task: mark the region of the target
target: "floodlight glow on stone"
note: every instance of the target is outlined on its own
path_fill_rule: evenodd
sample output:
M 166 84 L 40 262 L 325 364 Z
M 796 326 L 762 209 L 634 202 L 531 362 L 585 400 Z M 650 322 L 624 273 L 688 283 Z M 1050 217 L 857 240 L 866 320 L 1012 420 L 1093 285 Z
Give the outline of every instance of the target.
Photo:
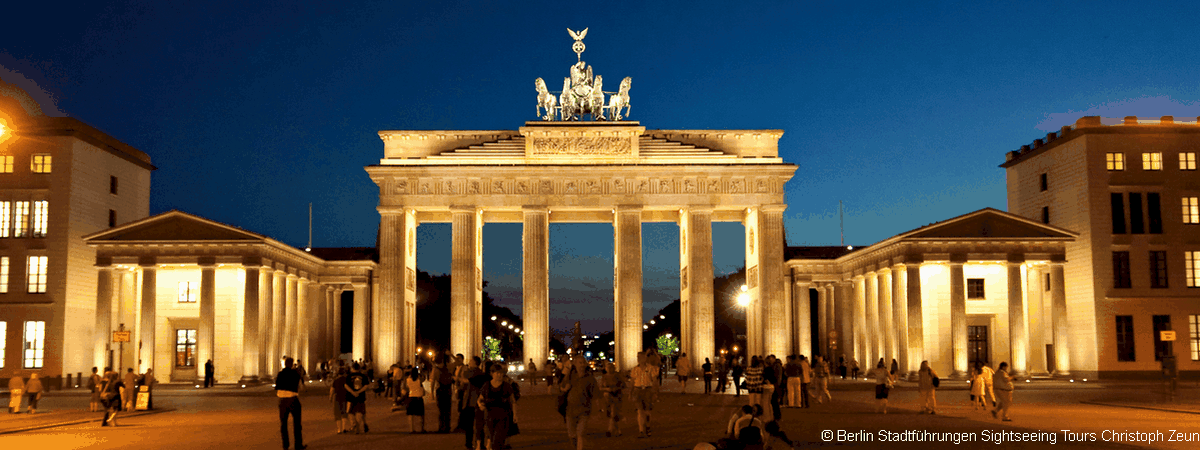
M 750 297 L 747 293 L 743 292 L 737 296 L 737 304 L 740 306 L 745 307 L 750 304 Z

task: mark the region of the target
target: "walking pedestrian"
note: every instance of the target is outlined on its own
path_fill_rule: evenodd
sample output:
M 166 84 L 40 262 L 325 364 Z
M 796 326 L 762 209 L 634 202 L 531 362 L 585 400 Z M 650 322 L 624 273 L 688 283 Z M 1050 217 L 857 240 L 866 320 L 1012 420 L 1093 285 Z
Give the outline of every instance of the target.
M 857 360 L 852 357 L 849 364 L 849 369 L 851 376 L 853 380 L 857 380 L 859 376 L 860 370 Z
M 763 405 L 763 384 L 764 386 L 763 375 L 764 370 L 762 362 L 758 356 L 752 356 L 750 363 L 750 367 L 746 369 L 745 374 L 746 381 L 745 382 L 749 398 L 749 405 Z
M 881 409 L 883 414 L 887 414 L 887 408 L 889 392 L 892 386 L 892 379 L 888 370 L 884 365 L 882 358 L 876 366 L 867 376 L 874 378 L 876 383 L 876 410 L 877 414 Z
M 680 391 L 681 395 L 686 393 L 686 386 L 692 370 L 690 359 L 688 358 L 686 353 L 681 353 L 676 362 L 676 373 L 681 387 Z
M 735 389 L 735 397 L 740 396 L 740 391 L 743 387 L 742 379 L 745 369 L 740 361 L 734 361 L 732 369 L 732 382 Z
M 102 379 L 98 372 L 98 367 L 92 367 L 92 373 L 87 383 L 87 387 L 91 395 L 91 400 L 89 406 L 89 412 L 97 412 L 100 408 L 100 389 L 102 386 Z
M 209 388 L 215 385 L 215 381 L 214 374 L 215 371 L 213 362 L 210 358 L 204 365 L 204 388 Z
M 450 419 L 451 391 L 453 378 L 446 361 L 444 357 L 439 356 L 435 364 L 431 378 L 431 387 L 434 392 L 435 398 L 439 413 L 438 418 L 438 426 L 437 433 L 448 433 L 450 430 Z
M 491 379 L 483 384 L 477 404 L 478 408 L 482 411 L 486 411 L 485 431 L 490 449 L 499 450 L 503 448 L 508 437 L 509 428 L 515 403 L 515 394 L 512 388 L 513 384 L 505 381 L 506 371 L 506 366 L 502 364 L 493 364 L 489 371 Z
M 137 375 L 133 372 L 133 368 L 128 368 L 122 379 L 124 388 L 122 391 L 122 408 L 125 410 L 134 410 L 134 392 L 136 391 L 137 379 Z
M 617 370 L 614 363 L 608 361 L 605 365 L 605 372 L 602 377 L 600 383 L 600 388 L 603 393 L 606 417 L 608 418 L 608 425 L 606 433 L 607 437 L 622 435 L 619 423 L 621 419 L 621 412 L 623 400 L 623 393 L 627 385 L 625 375 Z
M 918 374 L 918 378 L 920 395 L 921 413 L 936 414 L 936 392 L 937 384 L 941 384 L 937 374 L 931 367 L 927 361 L 922 361 Z M 938 383 L 934 382 L 938 379 Z
M 784 373 L 787 379 L 788 394 L 786 403 L 788 408 L 797 408 L 802 406 L 802 401 L 799 397 L 801 391 L 800 386 L 802 382 L 802 369 L 797 359 L 796 355 L 789 355 L 787 358 L 787 363 L 784 367 Z
M 458 419 L 456 422 L 456 430 L 464 431 L 469 435 L 473 426 L 475 405 L 475 400 L 466 398 L 471 390 L 470 380 L 484 372 L 480 368 L 481 358 L 477 356 L 473 356 L 469 363 L 458 369 L 455 382 L 457 391 L 455 397 L 458 402 L 453 407 L 458 413 Z
M 985 382 L 983 378 L 983 373 L 980 367 L 975 367 L 972 373 L 970 394 L 971 392 L 971 401 L 975 410 L 984 409 L 989 409 L 984 402 L 984 394 L 983 396 Z
M 597 388 L 595 378 L 588 366 L 586 358 L 580 354 L 575 354 L 571 360 L 572 364 L 567 373 L 561 389 L 566 392 L 567 400 L 567 406 L 565 418 L 568 437 L 572 447 L 578 450 L 582 450 L 584 446 L 584 438 L 592 407 L 592 402 Z
M 275 378 L 275 386 L 276 396 L 279 400 L 279 411 L 280 427 L 283 449 L 289 449 L 288 416 L 292 417 L 294 439 L 297 450 L 302 450 L 307 447 L 303 444 L 302 427 L 302 410 L 299 393 L 304 387 L 299 373 L 293 368 L 294 362 L 289 356 L 284 362 L 284 367 Z
M 813 369 L 805 355 L 800 355 L 799 358 L 800 374 L 801 382 L 799 383 L 800 387 L 799 397 L 800 401 L 800 407 L 805 408 L 810 408 L 809 395 L 809 387 L 813 381 Z
M 539 377 L 538 368 L 533 359 L 531 358 L 526 366 L 527 374 L 530 380 L 531 387 L 536 386 L 536 382 Z
M 717 383 L 716 392 L 723 393 L 727 392 L 728 378 L 728 368 L 727 359 L 720 356 L 714 366 L 715 375 L 717 376 Z
M 764 372 L 763 399 L 768 402 L 770 415 L 766 417 L 765 423 L 782 419 L 781 410 L 781 396 L 784 392 L 783 377 L 783 369 L 782 362 L 773 355 L 769 355 L 764 364 Z
M 832 403 L 832 399 L 828 387 L 829 381 L 832 377 L 829 368 L 829 364 L 821 356 L 817 356 L 813 369 L 814 379 L 816 386 L 815 396 L 819 404 L 823 403 L 824 398 L 828 398 Z
M 406 415 L 408 416 L 410 425 L 410 433 L 425 433 L 424 418 L 425 413 L 424 402 L 425 391 L 423 386 L 422 379 L 418 368 L 414 367 L 409 373 L 402 390 L 407 399 Z
M 19 376 L 14 376 L 9 379 L 8 388 L 10 396 L 9 411 L 10 414 L 19 414 L 21 410 L 22 399 L 24 399 L 25 385 L 23 378 Z
M 632 369 L 630 375 L 633 387 L 633 396 L 637 412 L 637 420 L 639 432 L 639 439 L 651 436 L 650 419 L 658 386 L 656 382 L 660 369 L 657 365 L 652 364 L 651 359 L 643 352 L 638 352 L 638 366 Z
M 986 363 L 977 361 L 976 364 L 983 376 L 983 394 L 985 406 L 989 409 L 993 409 L 997 404 L 997 398 L 994 389 L 994 385 L 995 371 L 990 367 L 990 363 Z
M 43 393 L 43 385 L 37 373 L 33 373 L 25 388 L 27 394 L 29 398 L 28 403 L 28 414 L 35 414 L 40 399 Z
M 366 408 L 365 403 L 367 399 L 367 392 L 370 382 L 368 378 L 368 374 L 364 372 L 364 368 L 355 362 L 351 367 L 351 372 L 346 376 L 347 406 L 347 414 L 351 416 L 350 420 L 355 434 L 364 433 L 369 433 L 369 427 L 366 421 Z
M 993 377 L 993 385 L 995 389 L 997 402 L 996 408 L 991 411 L 994 418 L 1000 417 L 1002 421 L 1011 421 L 1008 415 L 1008 411 L 1012 403 L 1012 398 L 1014 387 L 1011 376 L 1007 372 L 1008 366 L 1007 362 L 1001 362 Z
M 105 411 L 103 420 L 101 426 L 117 426 L 116 421 L 117 412 L 121 411 L 122 403 L 122 391 L 126 389 L 118 374 L 106 366 L 103 382 L 101 398 Z
M 712 364 L 709 359 L 710 358 L 705 358 L 705 361 L 701 368 L 704 380 L 704 393 L 709 395 L 712 391 L 712 385 L 713 371 Z
M 548 359 L 545 368 L 547 387 L 547 394 L 554 394 L 555 389 L 554 389 L 557 384 L 557 365 L 553 359 Z
M 348 406 L 347 403 L 346 374 L 344 370 L 338 370 L 333 376 L 330 391 L 330 401 L 333 405 L 333 416 L 337 435 L 349 431 L 346 414 Z

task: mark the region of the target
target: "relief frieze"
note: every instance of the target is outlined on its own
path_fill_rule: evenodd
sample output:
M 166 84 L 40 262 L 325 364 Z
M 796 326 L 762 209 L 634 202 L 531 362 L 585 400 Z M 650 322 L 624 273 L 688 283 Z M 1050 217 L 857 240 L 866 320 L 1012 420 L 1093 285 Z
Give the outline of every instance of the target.
M 611 137 L 583 137 L 549 138 L 534 138 L 532 145 L 532 156 L 562 156 L 579 155 L 610 156 L 623 156 L 632 155 L 632 142 L 629 138 Z

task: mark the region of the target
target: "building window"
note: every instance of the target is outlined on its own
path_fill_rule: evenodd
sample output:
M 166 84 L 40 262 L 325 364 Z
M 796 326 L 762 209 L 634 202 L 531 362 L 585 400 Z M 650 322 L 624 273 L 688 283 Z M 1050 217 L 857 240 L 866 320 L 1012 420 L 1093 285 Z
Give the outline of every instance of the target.
M 1125 167 L 1124 154 L 1122 153 L 1106 153 L 1106 167 L 1108 171 L 1124 171 Z
M 45 293 L 47 284 L 47 256 L 29 256 L 27 270 L 28 278 L 27 293 Z
M 6 155 L 4 156 L 0 156 L 0 173 L 13 173 L 13 167 L 14 157 L 10 155 Z
M 1129 251 L 1113 251 L 1113 270 L 1114 288 L 1131 288 L 1129 257 Z
M 115 176 L 110 176 L 110 193 L 115 195 L 118 194 L 118 178 Z
M 1142 195 L 1139 193 L 1129 193 L 1130 225 L 1130 232 L 1133 234 L 1143 234 L 1145 231 L 1145 225 L 1142 206 Z
M 9 272 L 10 262 L 9 257 L 5 256 L 0 258 L 0 294 L 8 293 Z
M 1159 193 L 1146 193 L 1149 234 L 1162 234 L 1161 202 Z
M 1200 287 L 1200 251 L 1184 251 L 1185 261 L 1185 275 L 1187 287 L 1192 288 Z
M 1041 221 L 1046 224 L 1050 224 L 1050 214 L 1049 207 L 1047 206 L 1043 206 L 1041 212 Z
M 1182 213 L 1183 223 L 1188 224 L 1200 224 L 1200 197 L 1182 197 Z
M 34 173 L 51 173 L 51 163 L 52 157 L 48 154 L 34 154 L 31 163 L 31 168 Z
M 1047 292 L 1051 291 L 1051 276 L 1049 273 L 1045 273 L 1047 274 L 1044 274 L 1044 291 Z
M 176 367 L 195 367 L 195 356 L 197 341 L 197 330 L 193 329 L 176 329 Z
M 1040 175 L 1040 190 L 1043 191 L 1047 191 L 1048 189 L 1048 174 L 1044 173 Z
M 1127 362 L 1134 362 L 1136 356 L 1135 351 L 1133 329 L 1133 316 L 1123 315 L 1125 316 L 1116 316 L 1116 329 L 1117 357 L 1118 361 Z
M 37 238 L 45 238 L 48 230 L 48 201 L 43 200 L 33 201 L 33 216 L 32 237 Z
M 1158 171 L 1162 170 L 1162 153 L 1158 152 L 1158 153 L 1142 153 L 1143 170 L 1152 171 Z
M 195 303 L 198 287 L 198 283 L 189 281 L 183 281 L 178 283 L 178 303 Z
M 109 209 L 108 220 L 108 226 L 111 228 L 116 226 L 117 220 L 116 216 L 116 212 L 117 211 Z
M 967 296 L 968 299 L 984 299 L 985 297 L 984 279 L 971 278 L 966 280 Z
M 43 367 L 45 346 L 45 321 L 25 321 L 23 367 L 25 369 L 40 369 Z
M 1153 288 L 1168 288 L 1168 279 L 1167 270 L 1166 251 L 1150 251 L 1149 255 L 1151 286 Z
M 5 366 L 5 360 L 4 356 L 6 352 L 7 323 L 3 321 L 0 321 L 0 369 L 3 369 Z
M 28 219 L 30 206 L 30 202 L 26 201 L 18 201 L 14 203 L 15 208 L 14 219 L 14 231 L 13 236 L 19 238 L 28 237 Z
M 1153 339 L 1155 347 L 1155 360 L 1160 362 L 1165 355 L 1173 354 L 1171 341 L 1162 341 L 1160 331 L 1168 331 L 1172 329 L 1169 315 L 1153 315 Z
M 11 202 L 7 201 L 0 201 L 0 238 L 7 238 L 11 236 L 10 231 L 12 227 L 12 219 Z
M 1190 346 L 1191 360 L 1196 361 L 1200 361 L 1200 315 L 1189 315 L 1190 341 Z M 3 322 L 0 322 L 0 327 L 2 327 Z
M 1126 233 L 1126 227 L 1123 194 L 1119 193 L 1111 193 L 1110 196 L 1112 215 L 1112 222 L 1113 234 L 1122 234 Z
M 1179 155 L 1179 166 L 1180 170 L 1196 170 L 1196 153 L 1192 152 L 1181 152 Z

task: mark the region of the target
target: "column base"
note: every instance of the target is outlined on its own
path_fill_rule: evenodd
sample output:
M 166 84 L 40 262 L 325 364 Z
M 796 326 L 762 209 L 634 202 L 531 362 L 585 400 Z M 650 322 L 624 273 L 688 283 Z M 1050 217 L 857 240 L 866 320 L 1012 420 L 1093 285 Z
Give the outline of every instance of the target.
M 950 374 L 950 379 L 957 380 L 969 380 L 969 373 L 965 371 L 953 371 L 951 375 Z
M 249 376 L 244 376 L 240 379 L 239 379 L 238 383 L 242 385 L 257 385 L 262 383 L 257 376 L 251 375 L 247 375 Z

